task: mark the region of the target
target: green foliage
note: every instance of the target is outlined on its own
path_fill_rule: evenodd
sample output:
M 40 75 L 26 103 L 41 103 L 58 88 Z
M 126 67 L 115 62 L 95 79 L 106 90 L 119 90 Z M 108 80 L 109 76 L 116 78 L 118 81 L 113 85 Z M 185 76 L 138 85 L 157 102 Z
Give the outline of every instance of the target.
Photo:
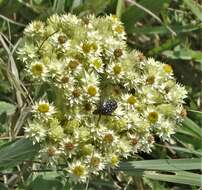
M 124 22 L 126 29 L 126 30 L 128 33 L 132 33 L 135 32 L 136 28 L 134 26 L 135 23 L 144 19 L 148 13 L 143 10 L 139 9 L 141 8 L 136 6 L 137 5 L 133 5 L 126 9 L 122 16 L 122 21 Z M 170 0 L 164 0 L 166 1 L 158 0 L 152 0 L 148 1 L 146 0 L 142 0 L 139 2 L 141 6 L 147 9 L 152 12 L 152 13 L 157 14 L 164 8 L 166 4 L 168 4 Z
M 22 139 L 20 140 L 19 140 L 7 143 L 0 147 L 0 170 L 4 170 L 18 165 L 19 164 L 26 161 L 30 161 L 33 159 L 37 152 L 39 148 L 39 145 L 33 145 L 32 142 L 26 139 Z
M 4 113 L 11 114 L 13 114 L 15 111 L 16 107 L 12 104 L 2 101 L 0 101 L 0 115 Z
M 46 190 L 60 190 L 64 189 L 64 185 L 60 179 L 61 178 L 56 178 L 58 177 L 57 173 L 55 176 L 54 173 L 54 172 L 50 172 L 53 174 L 49 175 L 46 173 L 42 175 L 38 175 L 35 179 L 33 179 L 29 185 L 28 184 L 27 190 L 37 190 L 41 189 Z
M 201 21 L 202 21 L 202 6 L 199 4 L 192 0 L 184 0 L 184 2 L 187 6 L 197 18 Z

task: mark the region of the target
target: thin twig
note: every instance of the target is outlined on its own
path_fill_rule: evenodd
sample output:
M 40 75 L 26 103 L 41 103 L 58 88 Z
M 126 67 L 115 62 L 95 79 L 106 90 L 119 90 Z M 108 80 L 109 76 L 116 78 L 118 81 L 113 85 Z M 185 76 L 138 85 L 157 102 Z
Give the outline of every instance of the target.
M 58 32 L 58 30 L 52 33 L 43 40 L 38 49 L 38 51 L 39 51 L 47 40 L 56 33 Z
M 2 35 L 5 40 L 9 45 L 10 46 L 13 48 L 13 45 L 10 41 L 6 36 L 6 35 L 1 32 L 0 31 L 0 35 Z

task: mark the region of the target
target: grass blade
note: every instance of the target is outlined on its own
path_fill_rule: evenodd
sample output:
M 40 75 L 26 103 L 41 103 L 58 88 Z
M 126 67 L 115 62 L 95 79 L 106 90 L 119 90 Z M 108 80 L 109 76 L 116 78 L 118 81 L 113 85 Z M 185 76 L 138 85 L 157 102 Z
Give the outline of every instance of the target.
M 116 16 L 120 18 L 123 12 L 124 6 L 124 1 L 122 0 L 118 0 L 117 3 L 116 12 Z
M 125 171 L 144 170 L 151 170 L 174 171 L 189 170 L 200 169 L 201 167 L 201 159 L 197 158 L 193 158 L 195 159 L 164 159 L 152 160 L 134 161 L 122 162 L 120 165 L 119 170 Z
M 172 174 L 161 174 L 156 172 L 146 171 L 145 173 L 144 171 L 144 176 L 147 178 L 160 181 L 164 181 L 168 182 L 184 184 L 197 186 L 201 186 L 202 184 L 202 175 L 197 174 L 190 172 L 176 172 Z

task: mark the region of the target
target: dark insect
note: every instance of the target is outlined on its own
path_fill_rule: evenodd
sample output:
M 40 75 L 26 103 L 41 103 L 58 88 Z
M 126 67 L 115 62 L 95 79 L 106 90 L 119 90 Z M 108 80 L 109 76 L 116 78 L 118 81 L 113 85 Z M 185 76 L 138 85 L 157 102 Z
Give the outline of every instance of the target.
M 106 100 L 102 102 L 101 102 L 97 108 L 93 113 L 93 114 L 106 115 L 112 115 L 112 113 L 116 110 L 118 106 L 116 101 L 114 100 Z

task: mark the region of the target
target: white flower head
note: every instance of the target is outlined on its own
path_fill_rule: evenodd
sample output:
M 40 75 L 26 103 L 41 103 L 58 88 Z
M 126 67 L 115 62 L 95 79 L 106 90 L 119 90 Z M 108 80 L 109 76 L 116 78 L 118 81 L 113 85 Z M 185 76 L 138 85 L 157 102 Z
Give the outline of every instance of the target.
M 48 72 L 47 67 L 42 63 L 44 62 L 39 61 L 35 61 L 33 62 L 29 65 L 27 65 L 28 74 L 29 72 L 30 74 L 33 79 L 42 80 L 46 80 L 47 75 L 48 77 Z
M 37 117 L 41 117 L 46 118 L 46 119 L 50 117 L 54 114 L 56 113 L 55 107 L 47 101 L 43 100 L 40 100 L 38 103 L 37 101 L 33 107 L 32 111 L 35 115 Z
M 33 140 L 34 145 L 37 142 L 38 143 L 43 141 L 43 139 L 44 141 L 47 135 L 47 130 L 44 126 L 44 125 L 40 123 L 35 121 L 36 122 L 29 122 L 28 126 L 25 127 L 25 136 L 28 138 L 32 138 Z
M 65 155 L 66 156 L 70 158 L 71 158 L 75 155 L 76 155 L 77 152 L 76 152 L 78 148 L 77 149 L 78 145 L 78 142 L 77 144 L 73 138 L 69 138 L 67 137 L 65 138 L 64 138 L 60 144 L 61 146 L 61 150 Z
M 95 174 L 96 174 L 100 173 L 98 172 L 104 169 L 105 165 L 102 155 L 98 154 L 100 153 L 93 152 L 91 155 L 87 156 L 87 163 L 89 166 L 91 172 Z
M 88 174 L 88 170 L 87 166 L 83 163 L 79 161 L 76 161 L 71 164 L 69 166 L 67 170 L 69 174 L 70 179 L 75 182 L 86 182 L 86 181 Z
M 44 28 L 45 26 L 43 22 L 41 21 L 34 21 L 32 22 L 26 27 L 24 31 L 25 35 L 33 37 L 38 35 L 39 36 L 43 35 L 45 31 Z
M 41 146 L 40 158 L 53 166 L 67 164 L 68 177 L 76 182 L 86 182 L 87 176 L 100 174 L 108 166 L 112 168 L 117 167 L 120 160 L 139 152 L 145 152 L 150 153 L 155 144 L 156 136 L 166 141 L 170 140 L 177 126 L 182 120 L 186 113 L 183 107 L 184 99 L 187 95 L 185 88 L 177 83 L 171 66 L 157 61 L 153 58 L 145 58 L 143 54 L 138 51 L 128 49 L 123 23 L 114 15 L 96 17 L 91 15 L 80 18 L 71 14 L 58 15 L 54 14 L 44 23 L 37 21 L 30 24 L 25 30 L 25 41 L 18 52 L 20 60 L 25 63 L 25 67 L 30 80 L 34 84 L 31 89 L 35 93 L 29 93 L 35 95 L 38 91 L 37 87 L 49 86 L 48 97 L 53 103 L 46 101 L 42 95 L 40 101 L 35 103 L 32 109 L 33 116 L 25 130 L 26 136 L 32 139 L 34 143 L 39 142 Z M 44 94 L 45 88 L 42 93 L 37 93 L 37 95 Z

